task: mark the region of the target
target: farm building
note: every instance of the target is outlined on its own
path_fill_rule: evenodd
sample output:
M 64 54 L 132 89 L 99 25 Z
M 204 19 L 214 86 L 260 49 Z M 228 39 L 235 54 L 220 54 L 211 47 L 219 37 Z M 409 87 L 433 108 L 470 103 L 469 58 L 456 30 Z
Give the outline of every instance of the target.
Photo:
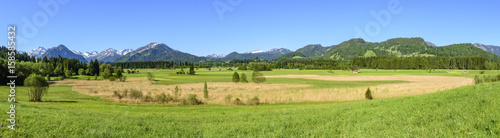
M 352 70 L 352 73 L 360 73 L 360 70 L 359 69 L 356 69 Z

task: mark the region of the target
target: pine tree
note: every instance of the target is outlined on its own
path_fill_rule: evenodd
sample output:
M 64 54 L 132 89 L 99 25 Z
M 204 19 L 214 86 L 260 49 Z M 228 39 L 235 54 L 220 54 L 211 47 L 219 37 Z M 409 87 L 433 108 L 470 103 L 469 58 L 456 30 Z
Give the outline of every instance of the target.
M 100 72 L 99 63 L 97 59 L 95 59 L 93 67 L 93 73 L 94 75 L 98 75 L 98 77 Z
M 192 63 L 190 65 L 189 75 L 195 75 L 194 67 Z
M 88 65 L 88 71 L 89 69 L 88 73 L 90 73 L 87 75 L 92 75 L 90 76 L 94 75 L 94 71 L 95 67 L 94 69 L 94 63 L 92 59 Z
M 372 97 L 370 88 L 369 87 L 366 91 L 365 96 L 366 99 L 371 100 L 374 98 Z
M 205 80 L 204 87 L 204 91 L 203 89 L 204 93 L 204 98 L 207 99 L 208 97 L 207 83 Z

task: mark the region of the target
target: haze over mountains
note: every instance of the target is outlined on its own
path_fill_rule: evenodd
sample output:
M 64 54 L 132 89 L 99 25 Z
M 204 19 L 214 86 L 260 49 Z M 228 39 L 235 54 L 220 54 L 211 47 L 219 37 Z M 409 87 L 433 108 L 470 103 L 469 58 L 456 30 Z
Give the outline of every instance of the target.
M 301 58 L 318 59 L 351 60 L 358 57 L 383 56 L 408 57 L 423 56 L 483 56 L 493 60 L 500 60 L 500 47 L 496 46 L 480 44 L 479 43 L 471 44 L 456 44 L 436 47 L 432 42 L 425 41 L 421 38 L 395 38 L 380 42 L 366 42 L 362 39 L 352 39 L 341 43 L 337 45 L 327 46 L 323 46 L 320 44 L 313 44 L 307 45 L 294 51 L 284 48 L 276 48 L 268 50 L 258 50 L 241 53 L 234 52 L 227 54 L 214 54 L 203 57 L 197 56 L 184 52 L 176 50 L 163 43 L 151 43 L 144 46 L 140 47 L 135 50 L 129 48 L 121 50 L 109 48 L 100 52 L 95 51 L 89 52 L 82 52 L 73 50 L 69 50 L 66 46 L 62 45 L 48 49 L 41 47 L 26 52 L 28 55 L 38 57 L 56 57 L 60 55 L 61 57 L 78 59 L 87 62 L 96 59 L 101 62 L 125 62 L 148 61 L 175 61 L 182 62 L 186 61 L 191 62 L 222 61 L 241 59 L 251 59 L 256 58 L 268 60 L 285 60 Z

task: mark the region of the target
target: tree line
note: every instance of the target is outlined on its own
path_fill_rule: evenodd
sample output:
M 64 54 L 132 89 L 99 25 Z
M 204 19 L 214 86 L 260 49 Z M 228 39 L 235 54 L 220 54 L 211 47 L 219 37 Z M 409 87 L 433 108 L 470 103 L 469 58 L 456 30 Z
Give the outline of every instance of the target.
M 467 57 L 364 57 L 356 58 L 352 60 L 352 67 L 356 68 L 379 69 L 457 69 L 480 70 L 496 70 L 500 69 L 500 64 L 496 61 L 488 61 L 486 57 L 472 56 Z

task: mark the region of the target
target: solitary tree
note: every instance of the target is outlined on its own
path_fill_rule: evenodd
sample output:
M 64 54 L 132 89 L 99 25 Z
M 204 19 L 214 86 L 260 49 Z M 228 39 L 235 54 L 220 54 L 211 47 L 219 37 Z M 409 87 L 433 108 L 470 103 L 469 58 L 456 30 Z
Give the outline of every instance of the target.
M 240 81 L 243 83 L 248 83 L 247 77 L 245 73 L 242 73 L 241 76 Z
M 24 82 L 24 84 L 27 88 L 29 99 L 30 102 L 41 102 L 42 100 L 42 96 L 44 96 L 48 91 L 49 85 L 46 79 L 40 75 L 32 74 L 26 78 Z
M 252 79 L 254 83 L 262 83 L 266 81 L 266 79 L 263 75 L 263 74 L 257 71 L 254 71 L 252 74 Z
M 366 99 L 371 100 L 374 98 L 372 97 L 370 88 L 369 87 L 366 91 L 365 96 Z
M 154 80 L 154 75 L 150 72 L 148 72 L 147 77 L 150 82 L 153 82 Z
M 204 91 L 203 89 L 204 94 L 204 98 L 206 98 L 207 100 L 208 96 L 207 84 L 205 80 L 204 87 Z
M 237 72 L 234 72 L 233 74 L 232 81 L 236 83 L 240 81 L 240 80 L 239 76 Z
M 192 63 L 190 65 L 189 75 L 195 75 L 194 67 Z

